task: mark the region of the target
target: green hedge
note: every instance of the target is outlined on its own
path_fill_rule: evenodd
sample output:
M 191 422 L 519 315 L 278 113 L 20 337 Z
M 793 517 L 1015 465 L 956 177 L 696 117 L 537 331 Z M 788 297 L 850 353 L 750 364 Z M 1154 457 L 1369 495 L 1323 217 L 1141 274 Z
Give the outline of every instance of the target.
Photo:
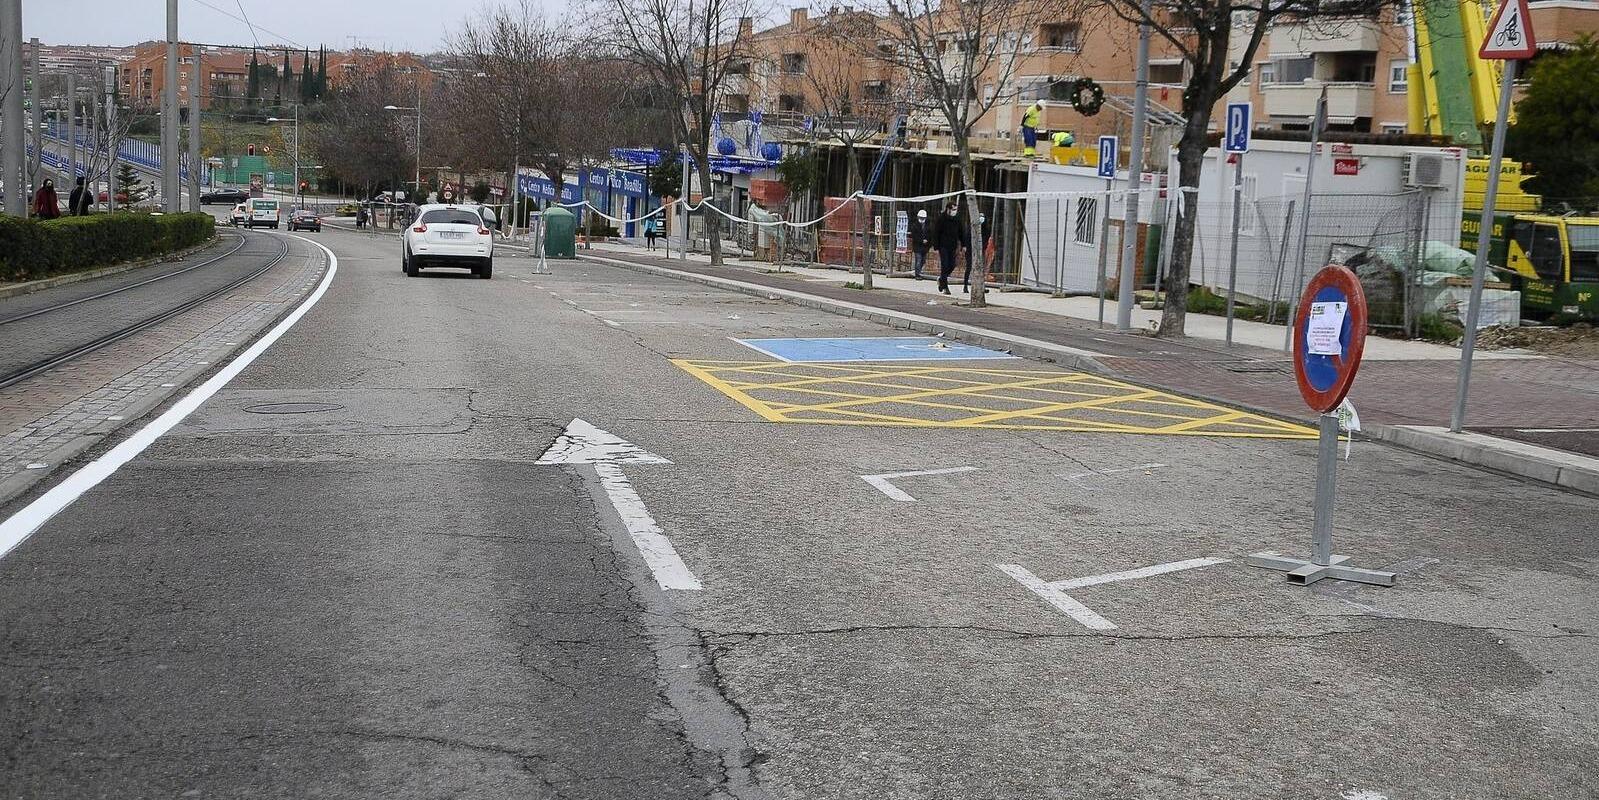
M 115 212 L 42 221 L 0 215 L 0 281 L 26 281 L 169 253 L 207 241 L 215 236 L 215 218 L 205 213 L 151 214 L 131 212 Z

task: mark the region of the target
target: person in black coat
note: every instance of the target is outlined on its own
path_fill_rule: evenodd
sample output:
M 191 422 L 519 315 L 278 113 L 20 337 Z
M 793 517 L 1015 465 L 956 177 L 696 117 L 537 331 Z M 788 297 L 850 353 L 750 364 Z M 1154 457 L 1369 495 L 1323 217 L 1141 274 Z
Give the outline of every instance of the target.
M 921 280 L 928 253 L 931 248 L 931 234 L 927 211 L 923 209 L 917 211 L 915 216 L 910 220 L 908 228 L 908 238 L 913 257 L 913 272 L 916 280 Z
M 89 214 L 90 198 L 85 187 L 85 181 L 84 177 L 78 177 L 74 187 L 69 195 L 68 213 L 72 215 L 84 215 Z
M 958 203 L 950 202 L 933 226 L 932 239 L 933 246 L 939 251 L 940 263 L 939 291 L 949 295 L 948 280 L 956 266 L 958 250 L 963 247 L 970 249 L 970 236 L 967 226 L 963 225 L 959 216 Z

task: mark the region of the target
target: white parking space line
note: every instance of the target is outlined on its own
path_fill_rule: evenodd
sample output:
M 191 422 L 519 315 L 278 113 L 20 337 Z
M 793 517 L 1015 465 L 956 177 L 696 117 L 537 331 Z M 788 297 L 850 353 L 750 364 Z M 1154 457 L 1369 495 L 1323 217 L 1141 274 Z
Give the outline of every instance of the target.
M 1229 562 L 1226 558 L 1205 557 L 1154 565 L 1111 573 L 1052 581 L 1044 581 L 1026 569 L 1017 565 L 994 565 L 1049 603 L 1090 629 L 1099 630 L 1116 630 L 1117 626 L 1065 593 L 1065 590 L 1136 579 Z
M 950 468 L 890 473 L 858 476 L 864 481 L 873 486 L 892 499 L 902 502 L 917 502 L 915 498 L 897 487 L 891 480 L 909 477 L 954 474 L 974 471 L 978 468 L 968 466 Z
M 1078 601 L 1052 586 L 1021 566 L 1001 564 L 996 567 L 1004 572 L 1052 605 L 1088 628 L 1095 630 L 1114 630 L 1118 627 Z

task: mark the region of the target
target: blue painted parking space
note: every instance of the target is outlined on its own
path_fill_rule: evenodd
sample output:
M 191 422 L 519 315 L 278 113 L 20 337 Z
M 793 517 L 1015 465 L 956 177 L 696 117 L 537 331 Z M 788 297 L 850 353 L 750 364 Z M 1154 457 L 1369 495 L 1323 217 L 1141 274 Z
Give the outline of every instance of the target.
M 925 360 L 1011 359 L 1016 357 L 1004 353 L 934 337 L 865 337 L 861 338 L 792 338 L 734 339 L 740 344 L 785 362 L 910 361 Z

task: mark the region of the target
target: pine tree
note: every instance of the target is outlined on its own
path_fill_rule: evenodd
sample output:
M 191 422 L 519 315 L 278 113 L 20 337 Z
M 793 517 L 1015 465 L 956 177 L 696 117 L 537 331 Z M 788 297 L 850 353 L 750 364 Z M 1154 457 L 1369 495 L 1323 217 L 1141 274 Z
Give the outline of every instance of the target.
M 300 80 L 300 98 L 302 102 L 308 102 L 314 98 L 314 75 L 312 71 L 309 56 L 309 50 L 304 50 Z
M 149 187 L 143 184 L 134 168 L 126 162 L 119 162 L 116 173 L 116 184 L 119 194 L 126 195 L 126 204 L 131 205 L 141 202 L 148 195 Z
M 283 56 L 283 67 L 279 84 L 279 101 L 278 105 L 282 107 L 282 98 L 285 96 L 292 98 L 292 94 L 295 90 L 294 83 L 294 76 L 289 57 L 289 51 L 285 50 Z
M 260 99 L 261 91 L 260 66 L 255 52 L 253 49 L 248 69 L 247 88 L 246 92 L 247 102 L 253 104 Z
M 319 52 L 315 90 L 315 94 L 319 99 L 326 95 L 328 88 L 326 50 L 325 46 L 319 46 Z

